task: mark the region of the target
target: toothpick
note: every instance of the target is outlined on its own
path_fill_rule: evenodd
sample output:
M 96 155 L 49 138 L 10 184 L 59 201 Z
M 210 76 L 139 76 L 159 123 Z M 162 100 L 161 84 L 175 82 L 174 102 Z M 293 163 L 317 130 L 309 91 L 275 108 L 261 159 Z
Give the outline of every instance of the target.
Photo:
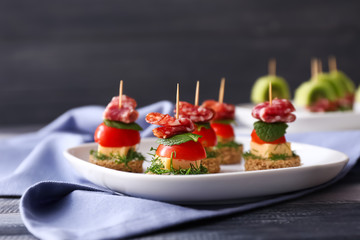
M 268 65 L 268 69 L 269 75 L 276 76 L 276 60 L 277 59 L 274 58 L 270 59 Z
M 318 69 L 318 60 L 316 58 L 312 58 L 311 61 L 311 75 L 313 79 L 313 80 L 317 81 Z
M 180 118 L 179 117 L 179 83 L 177 83 L 177 87 L 176 102 L 176 119 Z
M 323 72 L 322 67 L 322 63 L 321 59 L 318 59 L 318 73 L 322 73 Z
M 120 109 L 122 105 L 122 101 L 123 89 L 123 80 L 120 81 L 119 94 L 119 107 Z
M 200 85 L 199 81 L 197 81 L 196 88 L 195 96 L 195 100 L 194 105 L 197 106 L 198 106 L 199 100 L 199 83 Z
M 272 104 L 272 82 L 270 79 L 269 84 L 269 101 L 271 107 Z
M 329 70 L 330 72 L 335 71 L 337 71 L 337 66 L 336 57 L 334 56 L 329 56 L 328 61 Z
M 221 80 L 221 83 L 219 91 L 219 103 L 223 103 L 224 96 L 225 84 L 225 79 L 224 76 Z

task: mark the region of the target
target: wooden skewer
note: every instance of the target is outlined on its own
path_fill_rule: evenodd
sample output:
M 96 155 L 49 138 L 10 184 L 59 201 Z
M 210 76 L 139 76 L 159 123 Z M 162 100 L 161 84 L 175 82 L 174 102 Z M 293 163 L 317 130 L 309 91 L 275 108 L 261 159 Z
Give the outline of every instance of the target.
M 272 104 L 272 82 L 270 79 L 269 84 L 269 101 L 271 107 Z
M 276 60 L 275 58 L 271 58 L 269 61 L 268 65 L 268 69 L 269 75 L 276 76 Z
M 198 106 L 199 100 L 199 83 L 200 85 L 199 81 L 197 81 L 196 88 L 195 96 L 195 100 L 194 105 L 197 106 Z
M 225 84 L 225 79 L 224 76 L 221 80 L 221 83 L 219 91 L 219 100 L 218 98 L 219 103 L 223 103 L 224 96 Z
M 330 72 L 335 71 L 337 71 L 337 64 L 335 56 L 329 56 L 328 61 L 329 70 Z
M 120 109 L 122 105 L 122 101 L 123 89 L 123 80 L 120 81 L 119 94 L 119 107 Z
M 177 87 L 176 102 L 176 119 L 180 118 L 179 117 L 179 83 L 177 83 Z
M 318 73 L 322 73 L 323 72 L 322 67 L 322 63 L 321 59 L 318 59 Z
M 318 60 L 316 58 L 312 58 L 311 61 L 311 75 L 313 78 L 313 80 L 317 81 L 318 69 Z

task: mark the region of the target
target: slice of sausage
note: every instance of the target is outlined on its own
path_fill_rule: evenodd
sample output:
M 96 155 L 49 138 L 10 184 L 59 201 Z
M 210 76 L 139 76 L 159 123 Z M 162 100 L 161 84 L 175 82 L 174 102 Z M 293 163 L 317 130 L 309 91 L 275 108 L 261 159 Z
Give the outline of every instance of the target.
M 162 126 L 154 129 L 153 128 L 153 132 L 156 137 L 163 138 L 169 138 L 175 135 L 194 131 L 195 128 L 193 122 L 188 118 L 184 118 L 182 117 L 178 119 L 174 118 L 167 114 L 164 114 L 154 112 L 147 114 L 147 115 L 145 119 L 148 123 Z
M 196 106 L 192 104 L 187 102 L 183 101 L 179 102 L 179 117 L 190 118 L 193 122 L 198 123 L 204 123 L 208 122 L 213 118 L 215 114 L 213 110 L 209 108 L 207 108 L 200 106 Z
M 213 119 L 211 120 L 233 120 L 235 116 L 235 106 L 231 104 L 221 103 L 218 102 L 214 100 L 207 100 L 203 102 L 202 106 L 208 108 L 212 109 L 215 113 L 215 115 Z
M 255 106 L 252 111 L 252 116 L 255 118 L 268 123 L 283 122 L 287 123 L 295 121 L 296 117 L 292 112 L 296 111 L 295 110 L 294 106 L 292 104 L 289 100 L 285 99 L 280 99 L 274 98 L 276 99 L 272 100 L 272 105 L 268 102 L 261 103 Z
M 111 101 L 107 106 L 103 114 L 103 118 L 106 119 L 114 121 L 118 121 L 126 123 L 131 123 L 136 121 L 139 115 L 135 108 L 137 104 L 135 100 L 132 98 L 125 95 L 122 95 L 122 104 L 120 109 L 119 106 L 119 97 L 117 96 L 113 97 Z

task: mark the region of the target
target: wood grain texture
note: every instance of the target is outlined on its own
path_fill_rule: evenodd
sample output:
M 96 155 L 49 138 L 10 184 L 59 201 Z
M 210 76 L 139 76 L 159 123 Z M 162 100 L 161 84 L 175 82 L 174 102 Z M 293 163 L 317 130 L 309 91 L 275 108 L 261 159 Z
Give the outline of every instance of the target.
M 156 0 L 152 1 L 141 0 L 137 1 L 58 0 L 48 1 L 5 0 L 0 3 L 0 112 L 7 112 L 0 119 L 0 124 L 46 123 L 68 109 L 77 106 L 95 104 L 105 105 L 117 91 L 119 79 L 124 79 L 124 93 L 136 98 L 140 106 L 165 99 L 175 102 L 176 82 L 180 82 L 183 90 L 181 100 L 193 101 L 196 80 L 201 80 L 200 101 L 210 98 L 216 98 L 220 79 L 223 75 L 227 80 L 227 87 L 224 101 L 234 103 L 249 102 L 249 89 L 256 78 L 267 73 L 268 58 L 277 57 L 278 73 L 289 81 L 292 91 L 310 76 L 309 61 L 312 56 L 322 57 L 324 63 L 329 53 L 338 56 L 339 68 L 344 70 L 359 85 L 360 77 L 358 66 L 360 55 L 360 3 L 356 0 L 334 1 L 313 1 L 307 0 L 295 3 L 283 0 L 227 1 Z

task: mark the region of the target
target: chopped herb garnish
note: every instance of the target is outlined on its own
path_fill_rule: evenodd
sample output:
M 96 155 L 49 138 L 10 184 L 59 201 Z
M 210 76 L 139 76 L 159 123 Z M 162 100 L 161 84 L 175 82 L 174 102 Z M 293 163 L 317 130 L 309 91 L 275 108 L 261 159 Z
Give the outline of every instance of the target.
M 99 160 L 112 160 L 116 163 L 119 164 L 124 163 L 128 168 L 128 163 L 133 160 L 137 160 L 141 161 L 145 160 L 145 157 L 139 152 L 134 151 L 136 150 L 130 149 L 127 154 L 128 155 L 110 154 L 109 156 L 101 153 L 97 151 L 93 150 L 90 151 L 90 154 L 95 158 Z
M 127 129 L 140 131 L 143 130 L 141 126 L 140 126 L 136 123 L 135 122 L 131 123 L 125 123 L 118 121 L 113 121 L 105 119 L 104 122 L 104 123 L 106 126 L 121 129 Z
M 167 146 L 178 145 L 189 141 L 193 141 L 197 142 L 200 137 L 203 137 L 201 136 L 196 134 L 190 133 L 185 133 L 183 134 L 175 135 L 175 136 L 168 138 L 165 139 L 161 138 L 157 140 L 157 143 L 162 144 Z
M 174 170 L 172 160 L 173 162 L 173 153 L 171 156 L 170 169 L 165 169 L 163 164 L 160 158 L 154 154 L 150 153 L 153 157 L 150 167 L 149 166 L 145 172 L 146 173 L 151 173 L 159 175 L 189 175 L 204 174 L 208 173 L 208 169 L 201 164 L 199 165 L 201 166 L 196 166 L 192 164 L 190 164 L 191 167 L 187 169 L 175 169 Z M 155 150 L 153 149 L 152 149 L 150 150 Z
M 292 155 L 290 156 L 286 154 L 273 154 L 268 158 L 264 158 L 253 154 L 249 151 L 245 152 L 243 154 L 244 159 L 245 158 L 253 158 L 258 159 L 267 160 L 269 159 L 274 161 L 279 160 L 287 160 L 289 158 L 295 157 L 297 156 L 295 152 L 293 151 L 292 150 Z
M 95 150 L 90 150 L 90 155 L 91 155 L 95 158 L 99 160 L 108 160 L 112 159 L 110 157 Z
M 289 126 L 285 123 L 279 123 L 281 122 L 275 123 L 268 123 L 260 121 L 258 121 L 254 123 L 254 128 L 257 135 L 260 139 L 266 142 L 271 142 L 276 140 L 283 136 L 286 132 L 286 128 Z
M 243 144 L 239 144 L 234 141 L 230 141 L 230 142 L 223 143 L 219 142 L 218 143 L 216 147 L 220 149 L 220 148 L 227 147 L 237 148 Z
M 206 153 L 207 158 L 216 158 L 219 154 L 220 153 L 214 150 L 207 150 L 205 147 Z

